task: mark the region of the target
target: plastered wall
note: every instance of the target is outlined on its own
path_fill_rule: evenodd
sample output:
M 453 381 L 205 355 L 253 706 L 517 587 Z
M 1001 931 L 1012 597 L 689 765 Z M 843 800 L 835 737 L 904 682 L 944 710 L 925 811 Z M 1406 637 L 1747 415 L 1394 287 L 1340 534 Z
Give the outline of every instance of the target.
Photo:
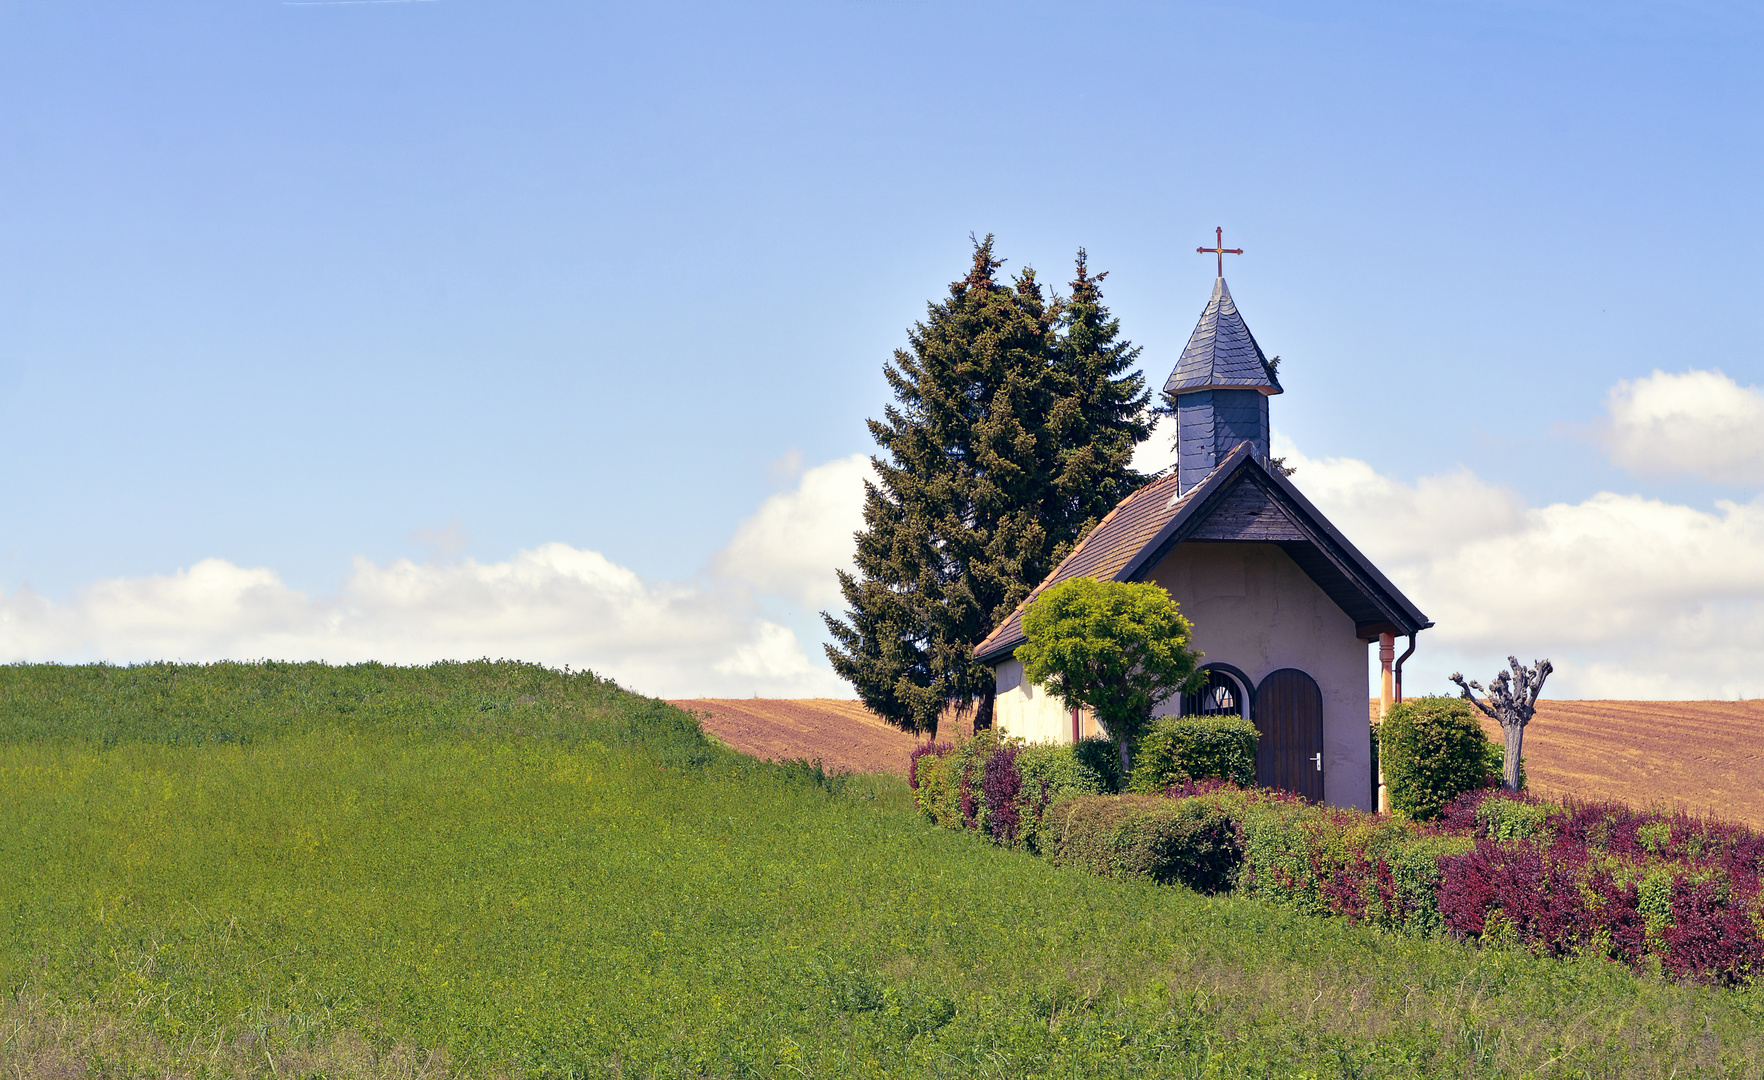
M 1291 667 L 1304 671 L 1317 682 L 1323 697 L 1324 799 L 1332 805 L 1370 809 L 1370 754 L 1367 712 L 1367 644 L 1356 637 L 1353 621 L 1275 544 L 1235 542 L 1192 542 L 1180 545 L 1155 568 L 1150 579 L 1167 589 L 1194 626 L 1194 645 L 1206 654 L 1204 661 L 1231 664 L 1257 683 L 1275 670 Z M 1070 714 L 1060 701 L 1023 679 L 1021 662 L 1011 658 L 996 667 L 995 723 L 1003 733 L 1033 742 L 1070 742 L 1072 729 Z M 1180 702 L 1173 699 L 1154 710 L 1161 715 L 1178 711 Z M 1084 735 L 1096 734 L 1094 720 L 1081 718 Z
M 1070 710 L 1056 697 L 1024 679 L 1022 662 L 1010 658 L 996 667 L 995 725 L 1003 735 L 1022 738 L 1031 743 L 1070 743 L 1073 729 Z M 1098 734 L 1098 728 L 1093 718 L 1085 710 L 1079 717 L 1080 737 Z
M 1354 622 L 1275 544 L 1236 542 L 1192 542 L 1179 545 L 1155 568 L 1150 578 L 1168 591 L 1194 626 L 1194 646 L 1206 654 L 1203 662 L 1222 662 L 1236 667 L 1257 683 L 1275 670 L 1292 667 L 1304 671 L 1318 683 L 1323 701 L 1324 799 L 1332 805 L 1370 809 L 1370 753 L 1367 710 L 1368 691 L 1367 644 L 1356 637 Z M 1176 712 L 1180 702 L 1170 701 L 1159 712 Z

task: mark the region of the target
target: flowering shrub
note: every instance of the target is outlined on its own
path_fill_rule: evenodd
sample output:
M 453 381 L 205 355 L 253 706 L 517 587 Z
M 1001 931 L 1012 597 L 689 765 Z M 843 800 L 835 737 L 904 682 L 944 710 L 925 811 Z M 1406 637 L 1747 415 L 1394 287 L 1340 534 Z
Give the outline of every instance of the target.
M 1343 916 L 1351 921 L 1406 933 L 1423 934 L 1442 930 L 1437 901 L 1440 857 L 1467 850 L 1474 842 L 1406 821 L 1310 804 L 1298 796 L 1271 790 L 1221 786 L 1189 795 L 1182 789 L 1171 789 L 1174 796 L 1211 802 L 1225 811 L 1239 827 L 1245 857 L 1237 884 L 1245 893 L 1307 914 Z
M 934 823 L 947 827 L 980 831 L 1002 845 L 1041 850 L 1042 818 L 1048 805 L 1058 797 L 1101 793 L 1105 786 L 1095 770 L 1080 761 L 1072 746 L 1032 746 L 1002 741 L 993 733 L 983 732 L 972 738 L 959 738 L 953 742 L 921 745 L 913 750 L 908 777 L 916 807 Z
M 1017 745 L 1003 745 L 984 759 L 982 791 L 989 816 L 991 837 L 996 842 L 1008 845 L 1015 841 L 1022 817 L 1018 799 L 1022 786 L 1022 778 L 1015 762 L 1021 748 Z
M 1002 746 L 1000 740 L 992 732 L 983 732 L 972 738 L 958 738 L 954 742 L 920 746 L 913 751 L 909 776 L 915 806 L 936 824 L 950 828 L 987 829 L 990 821 L 982 790 L 987 759 Z

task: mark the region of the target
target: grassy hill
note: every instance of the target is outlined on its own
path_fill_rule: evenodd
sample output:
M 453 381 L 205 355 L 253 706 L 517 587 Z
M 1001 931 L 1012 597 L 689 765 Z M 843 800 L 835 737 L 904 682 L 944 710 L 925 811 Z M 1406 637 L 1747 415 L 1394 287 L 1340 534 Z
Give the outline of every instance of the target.
M 1552 962 L 1516 952 L 1376 934 L 1243 901 L 1089 877 L 921 823 L 895 777 L 828 778 L 811 768 L 763 764 L 710 743 L 689 715 L 592 677 L 507 662 L 410 669 L 267 664 L 129 668 L 0 666 L 0 1075 L 609 1076 L 1749 1077 L 1764 1074 L 1764 994 L 1674 985 L 1600 961 Z

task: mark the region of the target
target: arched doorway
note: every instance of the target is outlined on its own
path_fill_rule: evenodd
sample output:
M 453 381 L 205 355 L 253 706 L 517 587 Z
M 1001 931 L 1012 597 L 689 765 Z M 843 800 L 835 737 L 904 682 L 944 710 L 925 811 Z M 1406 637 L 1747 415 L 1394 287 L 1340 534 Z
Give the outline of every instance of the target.
M 1245 716 L 1252 716 L 1253 685 L 1245 674 L 1228 664 L 1206 664 L 1201 668 L 1209 674 L 1208 683 L 1201 691 L 1182 694 L 1180 714 L 1186 716 L 1227 714 Z
M 1322 801 L 1324 785 L 1321 768 L 1323 744 L 1321 691 L 1315 681 L 1302 670 L 1288 668 L 1275 671 L 1264 678 L 1255 691 L 1253 719 L 1260 735 L 1257 756 L 1257 784 L 1296 793 L 1313 802 Z

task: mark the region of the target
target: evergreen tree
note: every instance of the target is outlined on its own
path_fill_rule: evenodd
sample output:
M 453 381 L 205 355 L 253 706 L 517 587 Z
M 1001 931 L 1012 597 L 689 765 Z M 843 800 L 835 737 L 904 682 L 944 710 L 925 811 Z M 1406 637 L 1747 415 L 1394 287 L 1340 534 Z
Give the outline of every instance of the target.
M 1131 370 L 1141 350 L 1119 337 L 1119 322 L 1103 304 L 1100 285 L 1107 272 L 1089 276 L 1086 253 L 1081 247 L 1076 258 L 1076 278 L 1070 284 L 1070 295 L 1055 304 L 1061 329 L 1053 365 L 1057 399 L 1048 424 L 1056 449 L 1055 497 L 1043 517 L 1052 536 L 1067 538 L 1058 542 L 1052 556 L 1055 565 L 1090 528 L 1147 479 L 1129 467 L 1136 446 L 1151 436 L 1147 406 L 1150 399 L 1142 374 Z
M 1122 341 L 1081 259 L 1072 297 L 1049 304 L 1031 269 L 1001 284 L 991 235 L 976 243 L 971 269 L 908 335 L 908 349 L 896 350 L 884 371 L 896 401 L 868 426 L 883 454 L 872 459 L 879 481 L 866 484 L 865 528 L 857 534 L 857 575 L 840 572 L 846 617 L 823 616 L 836 643 L 828 646 L 829 659 L 869 708 L 900 727 L 934 736 L 946 703 L 978 703 L 977 726 L 990 724 L 993 674 L 973 660 L 972 648 L 1042 580 L 1078 537 L 1136 483 L 1126 463 L 1134 443 L 1146 436 L 1143 387 L 1137 377 L 1121 376 L 1137 352 Z

